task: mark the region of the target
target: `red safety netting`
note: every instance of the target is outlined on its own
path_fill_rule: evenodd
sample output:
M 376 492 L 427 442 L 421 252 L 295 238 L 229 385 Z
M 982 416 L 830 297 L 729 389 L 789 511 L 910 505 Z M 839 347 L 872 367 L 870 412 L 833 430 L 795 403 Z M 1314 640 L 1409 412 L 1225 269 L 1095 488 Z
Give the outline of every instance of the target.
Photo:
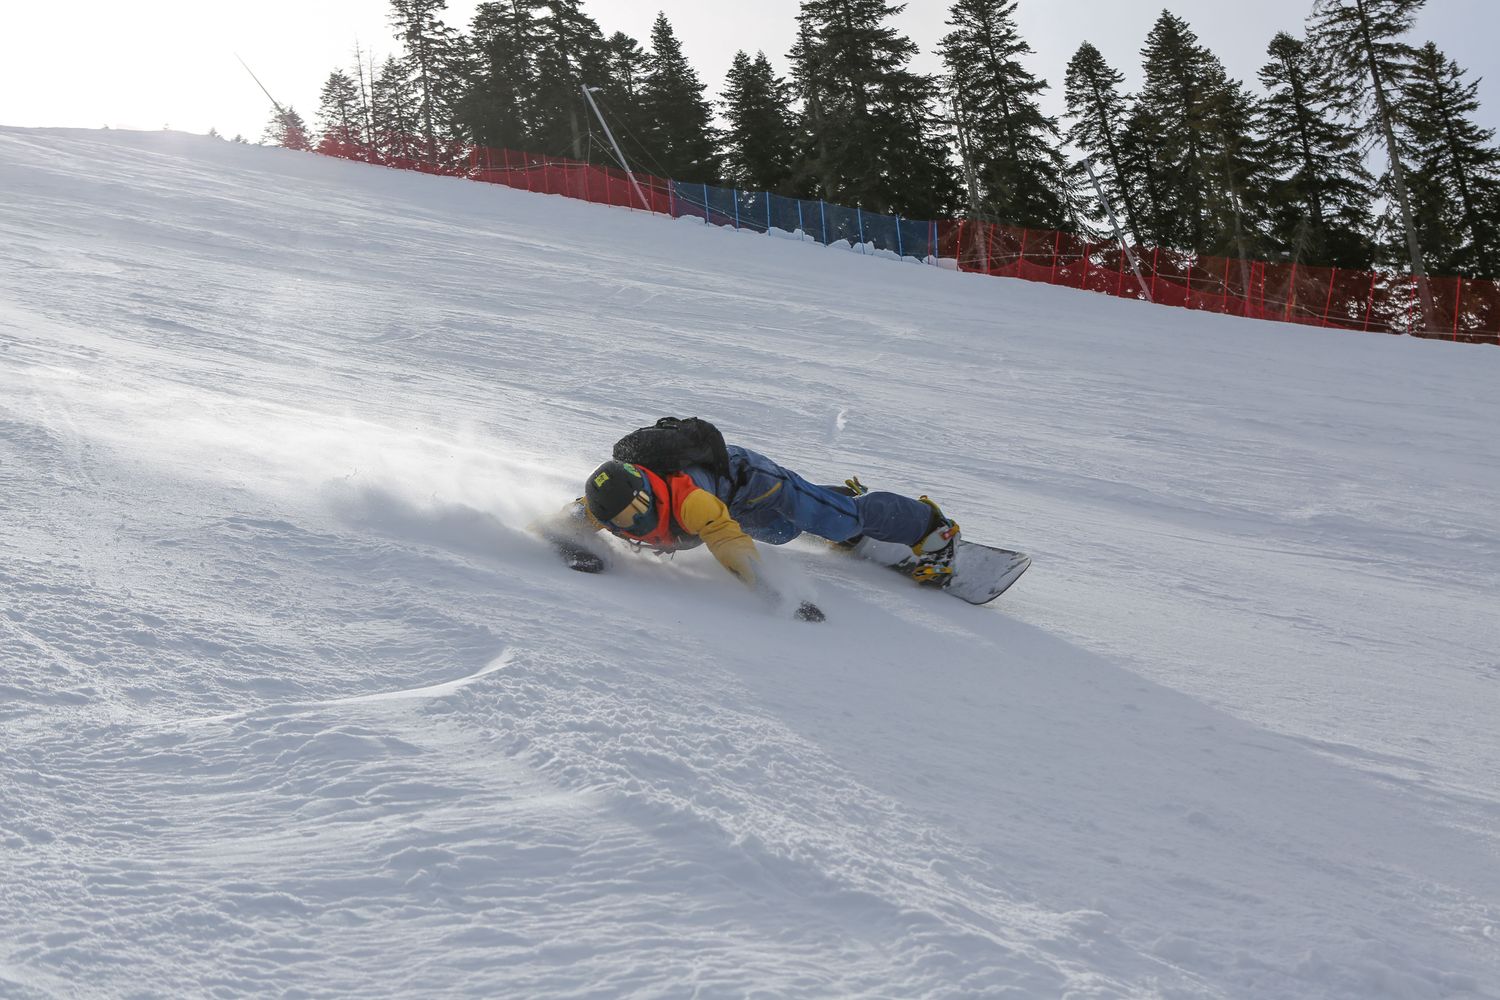
M 624 171 L 585 162 L 508 150 L 477 147 L 470 150 L 467 174 L 471 179 L 542 193 L 557 194 L 594 203 L 672 214 L 671 185 L 667 180 L 636 173 L 634 184 Z
M 1414 278 L 1403 275 L 1205 256 L 1155 248 L 1134 248 L 1140 280 L 1117 244 L 1091 244 L 1071 234 L 970 221 L 939 223 L 940 256 L 956 259 L 961 270 L 1060 285 L 1180 307 L 1259 319 L 1369 332 L 1397 333 L 1478 343 L 1500 343 L 1500 282 L 1455 278 Z
M 1178 307 L 1260 319 L 1366 332 L 1399 333 L 1477 343 L 1500 344 L 1500 282 L 1454 278 L 1414 278 L 1404 275 L 1207 256 L 1156 248 L 1133 248 L 1139 278 L 1119 244 L 1095 244 L 1066 233 L 963 220 L 935 222 L 938 257 L 954 259 L 963 271 L 1041 282 Z M 431 147 L 414 137 L 385 136 L 372 147 L 334 135 L 323 138 L 318 153 L 398 168 L 451 176 L 673 216 L 688 215 L 728 224 L 738 216 L 711 205 L 707 186 L 701 201 L 677 197 L 673 181 L 636 173 L 635 183 L 621 170 L 575 160 L 501 149 L 440 144 Z

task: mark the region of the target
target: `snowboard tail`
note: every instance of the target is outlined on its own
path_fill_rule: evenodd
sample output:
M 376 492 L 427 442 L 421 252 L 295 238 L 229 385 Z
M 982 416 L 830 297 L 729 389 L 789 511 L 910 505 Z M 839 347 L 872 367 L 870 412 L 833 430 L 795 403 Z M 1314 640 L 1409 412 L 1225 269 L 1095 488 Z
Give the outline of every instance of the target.
M 975 605 L 983 605 L 997 598 L 1012 586 L 1028 569 L 1032 560 L 1026 554 L 970 541 L 960 537 L 955 551 L 953 576 L 941 591 Z M 900 544 L 863 538 L 849 550 L 857 556 L 888 567 L 909 577 L 917 562 L 910 548 Z

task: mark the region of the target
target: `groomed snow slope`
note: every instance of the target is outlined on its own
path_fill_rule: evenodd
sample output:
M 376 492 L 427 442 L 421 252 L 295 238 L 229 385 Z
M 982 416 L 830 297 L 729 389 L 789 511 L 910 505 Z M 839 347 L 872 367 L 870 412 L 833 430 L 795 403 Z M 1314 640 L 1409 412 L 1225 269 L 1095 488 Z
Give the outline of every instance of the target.
M 179 134 L 0 130 L 0 997 L 1500 997 L 1500 513 L 1500 350 L 1237 321 L 921 266 L 497 188 Z M 619 551 L 609 575 L 569 573 L 523 530 L 571 497 L 619 433 L 666 412 L 700 415 L 809 476 L 933 494 L 974 537 L 1032 552 L 1033 570 L 997 604 L 978 610 L 806 541 L 765 554 L 786 589 L 818 600 L 831 620 L 814 626 L 767 614 L 700 550 L 666 561 Z

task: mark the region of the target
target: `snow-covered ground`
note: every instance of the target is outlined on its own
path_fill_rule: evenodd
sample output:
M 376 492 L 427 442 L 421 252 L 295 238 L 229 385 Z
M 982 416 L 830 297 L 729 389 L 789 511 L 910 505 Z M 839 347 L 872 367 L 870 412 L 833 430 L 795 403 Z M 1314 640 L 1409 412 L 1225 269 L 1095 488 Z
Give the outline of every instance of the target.
M 887 260 L 522 192 L 175 134 L 0 129 L 0 997 L 1500 997 L 1500 350 L 1233 320 Z M 932 493 L 975 538 L 1030 551 L 1032 571 L 997 604 L 978 610 L 806 540 L 766 554 L 786 589 L 816 598 L 831 620 L 815 626 L 767 614 L 700 549 L 668 561 L 618 551 L 610 574 L 591 578 L 564 570 L 524 527 L 571 498 L 616 436 L 663 413 L 696 414 L 813 478 Z

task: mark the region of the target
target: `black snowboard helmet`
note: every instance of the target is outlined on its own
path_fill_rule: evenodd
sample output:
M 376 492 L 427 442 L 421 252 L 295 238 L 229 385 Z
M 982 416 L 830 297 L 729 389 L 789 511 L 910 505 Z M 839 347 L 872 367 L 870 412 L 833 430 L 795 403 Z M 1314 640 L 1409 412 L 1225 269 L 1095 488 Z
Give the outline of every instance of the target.
M 641 492 L 650 498 L 652 491 L 648 480 L 644 474 L 633 465 L 612 459 L 604 463 L 591 473 L 586 484 L 585 497 L 589 512 L 602 525 L 607 525 L 624 511 Z

